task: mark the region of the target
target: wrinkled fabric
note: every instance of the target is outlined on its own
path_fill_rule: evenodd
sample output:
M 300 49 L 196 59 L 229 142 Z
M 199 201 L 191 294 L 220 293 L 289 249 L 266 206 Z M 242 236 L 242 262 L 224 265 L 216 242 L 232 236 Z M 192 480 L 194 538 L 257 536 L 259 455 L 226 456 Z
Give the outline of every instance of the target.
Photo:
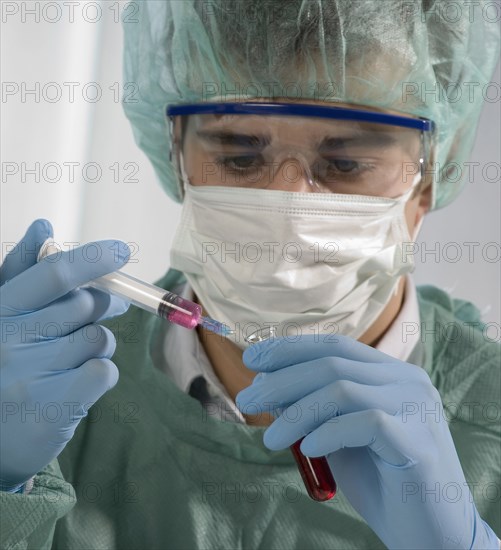
M 300 334 L 339 333 L 357 339 L 363 335 L 381 314 L 396 291 L 401 276 L 414 270 L 414 263 L 404 252 L 406 244 L 416 240 L 409 233 L 405 217 L 405 207 L 413 189 L 396 199 L 347 195 L 307 193 L 214 186 L 187 186 L 181 221 L 171 247 L 171 266 L 183 272 L 208 314 L 229 326 L 235 332 L 228 337 L 243 350 L 247 347 L 246 337 L 257 330 L 272 325 L 280 338 Z M 333 245 L 332 234 L 337 239 Z
M 341 102 L 391 110 L 432 119 L 437 125 L 434 159 L 428 170 L 433 179 L 433 208 L 444 207 L 458 195 L 465 182 L 457 173 L 468 173 L 465 165 L 471 150 L 484 97 L 499 97 L 499 84 L 489 89 L 490 79 L 499 56 L 499 21 L 494 2 L 459 0 L 253 0 L 176 0 L 172 1 L 145 1 L 137 4 L 137 13 L 124 12 L 125 49 L 124 54 L 124 82 L 134 84 L 134 94 L 125 94 L 123 106 L 132 126 L 136 141 L 150 159 L 167 194 L 181 202 L 176 182 L 177 175 L 169 158 L 170 145 L 165 116 L 166 104 L 212 101 L 243 101 L 254 97 L 321 100 L 330 103 Z
M 318 504 L 307 497 L 290 451 L 270 452 L 262 443 L 264 428 L 220 420 L 220 413 L 205 414 L 201 404 L 182 391 L 152 363 L 151 350 L 164 321 L 132 307 L 127 314 L 105 323 L 117 336 L 117 349 L 113 358 L 120 371 L 119 383 L 90 409 L 89 416 L 79 425 L 72 439 L 58 459 L 61 472 L 55 463 L 36 476 L 31 495 L 0 493 L 1 548 L 105 548 L 198 549 L 385 548 L 354 510 L 341 491 L 333 500 Z M 501 454 L 499 343 L 489 341 L 490 331 L 485 332 L 477 309 L 469 303 L 451 299 L 446 293 L 433 287 L 418 287 L 418 292 L 425 357 L 424 367 L 441 395 L 458 455 L 480 516 L 501 537 L 501 505 L 499 497 Z M 180 272 L 172 271 L 158 283 L 171 290 L 183 282 Z M 455 498 L 458 487 L 451 486 L 429 494 L 429 498 Z M 183 361 L 173 349 L 172 361 Z

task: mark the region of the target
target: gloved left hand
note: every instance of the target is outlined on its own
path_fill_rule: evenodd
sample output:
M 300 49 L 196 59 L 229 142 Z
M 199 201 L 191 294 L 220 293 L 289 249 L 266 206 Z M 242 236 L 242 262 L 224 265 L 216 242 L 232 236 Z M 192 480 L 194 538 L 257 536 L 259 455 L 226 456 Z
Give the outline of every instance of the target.
M 494 532 L 479 516 L 464 476 L 447 423 L 439 394 L 422 368 L 403 362 L 350 338 L 337 335 L 335 342 L 322 342 L 322 336 L 311 335 L 294 342 L 278 339 L 259 343 L 245 350 L 243 360 L 248 368 L 259 372 L 252 384 L 237 395 L 237 406 L 245 413 L 248 404 L 267 412 L 274 408 L 281 410 L 281 414 L 264 433 L 264 444 L 271 450 L 285 449 L 307 434 L 301 445 L 302 454 L 310 457 L 327 456 L 336 482 L 351 504 L 389 548 L 450 549 L 499 549 L 499 542 Z M 447 498 L 446 490 L 455 487 L 454 498 Z

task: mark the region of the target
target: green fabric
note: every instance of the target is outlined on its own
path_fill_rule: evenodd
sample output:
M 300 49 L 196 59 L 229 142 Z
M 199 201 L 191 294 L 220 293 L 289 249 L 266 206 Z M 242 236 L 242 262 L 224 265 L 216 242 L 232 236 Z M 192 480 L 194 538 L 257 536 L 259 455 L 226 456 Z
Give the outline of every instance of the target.
M 57 459 L 55 460 L 36 476 L 34 488 L 29 495 L 15 494 L 0 491 L 0 548 L 20 550 L 25 548 L 48 549 L 52 546 L 54 531 L 57 520 L 65 515 L 72 509 L 76 502 L 75 492 L 72 486 L 63 479 Z
M 55 526 L 52 548 L 91 549 L 101 548 L 196 549 L 309 548 L 372 549 L 385 548 L 341 494 L 327 503 L 314 503 L 305 494 L 290 451 L 270 452 L 262 445 L 263 428 L 222 421 L 206 415 L 198 401 L 183 393 L 167 376 L 154 367 L 149 354 L 162 321 L 134 307 L 127 314 L 106 323 L 116 334 L 118 343 L 114 359 L 120 370 L 119 384 L 96 403 L 58 459 L 65 482 L 54 464 L 36 477 L 32 495 L 1 494 L 2 548 L 49 548 Z M 450 411 L 455 403 L 479 403 L 470 417 L 466 408 L 450 425 L 467 480 L 478 485 L 472 491 L 481 516 L 501 537 L 499 488 L 501 453 L 500 422 L 490 420 L 481 407 L 493 402 L 500 411 L 500 345 L 486 341 L 480 330 L 473 329 L 457 342 L 450 328 L 478 321 L 478 310 L 467 303 L 451 299 L 447 294 L 433 287 L 419 287 L 418 294 L 424 333 L 425 367 Z M 172 270 L 159 282 L 166 290 L 180 283 L 181 273 Z M 497 498 L 484 489 L 490 483 L 498 486 Z M 436 342 L 432 329 L 449 327 Z M 172 350 L 172 361 L 183 361 Z M 73 488 L 78 499 L 74 508 Z
M 187 0 L 157 1 L 136 2 L 136 10 L 124 10 L 124 82 L 128 83 L 123 105 L 138 144 L 150 159 L 166 193 L 177 201 L 181 201 L 175 169 L 169 159 L 170 141 L 166 126 L 165 108 L 167 104 L 220 100 L 243 101 L 253 97 L 318 100 L 332 103 L 341 102 L 393 110 L 432 119 L 438 126 L 433 168 L 433 208 L 439 208 L 452 201 L 459 193 L 467 179 L 457 176 L 467 172 L 463 164 L 468 161 L 484 99 L 495 101 L 497 88 L 488 86 L 499 57 L 499 23 L 494 3 L 488 0 L 351 0 Z

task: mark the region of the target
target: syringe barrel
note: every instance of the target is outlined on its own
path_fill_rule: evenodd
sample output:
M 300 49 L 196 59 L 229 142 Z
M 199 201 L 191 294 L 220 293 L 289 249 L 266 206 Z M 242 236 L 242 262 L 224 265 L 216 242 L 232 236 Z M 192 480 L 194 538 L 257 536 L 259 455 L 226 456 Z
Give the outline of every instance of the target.
M 140 280 L 132 276 L 117 271 L 90 281 L 87 285 L 113 294 L 137 306 L 161 317 L 168 321 L 182 326 L 189 329 L 193 329 L 198 325 L 202 312 L 200 305 L 185 299 L 173 293 Z
M 140 280 L 130 275 L 117 271 L 90 281 L 88 285 L 100 290 L 113 294 L 147 311 L 157 315 L 171 322 L 192 330 L 197 326 L 202 313 L 200 305 L 185 299 L 173 293 Z
M 142 309 L 159 316 L 170 322 L 180 325 L 186 328 L 193 329 L 197 326 L 202 314 L 202 309 L 200 305 L 183 298 L 173 293 L 119 271 L 115 271 L 90 281 L 84 285 L 115 295 Z M 55 246 L 53 241 L 49 238 L 43 244 L 38 254 L 37 262 L 49 255 L 62 252 Z
M 134 305 L 154 314 L 158 314 L 159 307 L 166 292 L 165 290 L 140 280 L 130 275 L 118 271 L 102 276 L 87 283 L 88 286 L 113 294 L 133 304 Z

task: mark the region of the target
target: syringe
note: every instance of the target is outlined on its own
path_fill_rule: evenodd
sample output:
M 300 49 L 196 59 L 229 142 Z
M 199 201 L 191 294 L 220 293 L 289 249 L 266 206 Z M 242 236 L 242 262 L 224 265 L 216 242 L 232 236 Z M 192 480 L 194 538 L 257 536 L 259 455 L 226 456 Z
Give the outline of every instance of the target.
M 202 315 L 202 309 L 200 305 L 161 288 L 143 281 L 119 271 L 102 276 L 86 283 L 86 285 L 119 297 L 142 309 L 154 314 L 168 321 L 192 330 L 199 325 L 210 331 L 223 336 L 227 336 L 234 333 L 228 326 L 218 321 Z M 49 255 L 61 252 L 52 239 L 47 239 L 43 244 L 37 257 L 37 262 Z

